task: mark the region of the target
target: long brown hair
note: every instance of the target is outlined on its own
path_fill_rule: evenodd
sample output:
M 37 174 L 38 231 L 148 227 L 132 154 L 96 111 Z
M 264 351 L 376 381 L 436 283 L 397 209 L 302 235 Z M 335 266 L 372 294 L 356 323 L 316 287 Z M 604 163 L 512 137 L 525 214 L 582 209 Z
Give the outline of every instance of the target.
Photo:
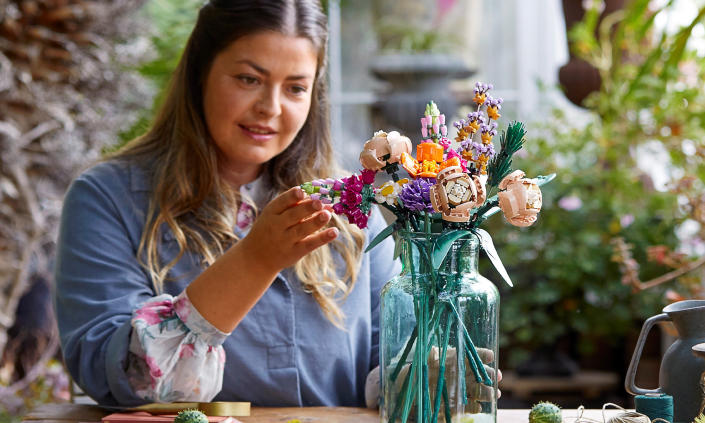
M 110 158 L 137 160 L 151 172 L 152 195 L 137 257 L 150 274 L 156 291 L 161 292 L 169 271 L 188 250 L 201 256 L 204 267 L 213 263 L 237 238 L 233 231 L 238 203 L 244 199 L 219 177 L 217 149 L 208 132 L 203 109 L 203 87 L 213 59 L 231 43 L 243 36 L 263 31 L 272 31 L 309 39 L 318 52 L 317 74 L 313 87 L 311 105 L 307 120 L 288 148 L 265 164 L 262 177 L 268 190 L 264 195 L 269 199 L 291 187 L 316 178 L 332 176 L 338 172 L 330 139 L 325 71 L 326 63 L 327 23 L 319 4 L 314 0 L 212 0 L 200 9 L 197 21 L 169 85 L 165 100 L 150 130 L 129 143 Z M 294 270 L 306 290 L 314 297 L 329 320 L 340 327 L 344 316 L 338 302 L 350 292 L 356 279 L 364 238 L 363 232 L 334 216 L 331 224 L 340 229 L 340 237 L 330 246 L 324 246 L 307 255 L 296 264 Z M 160 262 L 158 251 L 159 238 L 166 225 L 171 230 L 179 246 L 179 254 L 167 263 Z M 342 256 L 347 271 L 342 277 L 336 273 L 335 254 Z

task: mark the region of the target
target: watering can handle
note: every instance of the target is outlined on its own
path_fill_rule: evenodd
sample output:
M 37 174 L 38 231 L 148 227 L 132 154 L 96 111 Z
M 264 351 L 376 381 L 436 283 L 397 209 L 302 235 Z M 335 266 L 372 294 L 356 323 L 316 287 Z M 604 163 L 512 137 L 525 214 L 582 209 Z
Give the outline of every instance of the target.
M 625 387 L 626 391 L 633 395 L 642 395 L 654 393 L 658 394 L 663 393 L 660 389 L 644 389 L 640 388 L 635 385 L 635 379 L 636 373 L 644 345 L 649 331 L 657 322 L 664 321 L 671 321 L 670 317 L 665 313 L 661 313 L 646 320 L 641 330 L 625 379 Z

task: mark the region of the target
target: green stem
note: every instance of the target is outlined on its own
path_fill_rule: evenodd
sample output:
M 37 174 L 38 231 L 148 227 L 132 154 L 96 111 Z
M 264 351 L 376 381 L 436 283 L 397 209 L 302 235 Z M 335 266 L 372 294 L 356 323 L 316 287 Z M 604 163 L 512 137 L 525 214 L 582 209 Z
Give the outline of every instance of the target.
M 410 368 L 406 375 L 396 400 L 394 409 L 389 422 L 394 422 L 398 413 L 401 408 L 403 396 L 402 393 L 407 391 L 412 373 Z
M 423 390 L 425 361 L 423 355 L 425 351 L 425 322 L 423 319 L 423 290 L 418 301 L 416 309 L 417 322 L 419 326 L 419 334 L 415 358 L 416 366 L 419 367 L 417 378 L 417 423 L 422 423 L 422 412 L 424 403 L 423 400 L 424 388 Z
M 417 337 L 418 323 L 414 328 L 406 345 L 401 357 L 398 362 L 395 368 L 390 377 L 391 382 L 395 382 L 398 375 L 401 370 Z
M 433 409 L 432 423 L 437 423 L 438 414 L 439 414 L 442 391 L 445 386 L 445 368 L 447 348 L 449 340 L 450 329 L 447 324 L 443 336 L 443 341 L 438 343 L 442 346 L 440 359 L 440 363 L 438 376 L 438 380 L 434 400 L 435 403 Z M 446 323 L 448 322 L 448 314 L 446 310 L 445 314 L 446 318 Z
M 477 382 L 482 383 L 488 386 L 492 386 L 493 384 L 486 371 L 477 351 L 456 307 L 452 305 L 453 310 L 459 322 L 459 329 L 462 328 L 463 337 L 468 345 L 470 350 L 468 354 L 468 360 L 470 364 Z M 459 352 L 458 357 L 463 356 Z
M 481 360 L 477 351 L 472 341 L 469 336 L 465 331 L 466 342 L 470 345 L 470 350 L 468 359 L 472 358 L 475 362 L 480 371 L 480 375 L 483 377 L 477 381 L 492 387 L 493 383 L 486 370 L 484 364 Z M 476 380 L 478 375 L 476 373 Z
M 459 402 L 462 398 L 462 405 L 467 404 L 467 394 L 465 376 L 465 360 L 463 354 L 464 348 L 463 341 L 463 337 L 458 334 L 460 334 L 462 322 L 459 316 L 456 311 L 457 320 L 455 318 L 456 332 L 456 352 L 457 352 L 456 356 L 458 368 L 461 393 L 461 398 L 458 399 Z M 454 302 L 450 302 L 451 307 L 455 310 Z M 457 302 L 457 298 L 452 300 Z
M 406 392 L 404 403 L 404 407 L 402 415 L 402 422 L 406 423 L 412 406 L 415 399 L 414 396 L 417 385 L 413 381 L 416 371 L 416 367 L 412 364 L 410 369 L 411 377 L 410 382 L 407 387 Z
M 424 343 L 425 345 L 423 357 L 423 371 L 424 381 L 423 386 L 424 390 L 423 395 L 424 399 L 423 416 L 423 420 L 425 423 L 428 419 L 430 410 L 431 410 L 429 385 L 428 368 L 428 354 L 429 356 L 432 340 L 428 333 L 433 333 L 429 325 L 433 323 L 429 316 L 429 304 L 430 296 L 424 291 L 424 312 L 423 310 L 424 318 L 425 334 L 427 335 L 428 341 Z M 424 287 L 424 290 L 428 289 Z
M 452 420 L 450 406 L 448 395 L 447 387 L 445 384 L 443 387 L 443 392 L 442 390 L 445 412 L 445 417 L 446 423 L 452 423 Z
M 401 214 L 397 208 L 388 204 L 385 202 L 380 202 L 382 203 L 377 202 L 377 204 L 378 204 L 392 212 L 397 218 L 401 218 Z

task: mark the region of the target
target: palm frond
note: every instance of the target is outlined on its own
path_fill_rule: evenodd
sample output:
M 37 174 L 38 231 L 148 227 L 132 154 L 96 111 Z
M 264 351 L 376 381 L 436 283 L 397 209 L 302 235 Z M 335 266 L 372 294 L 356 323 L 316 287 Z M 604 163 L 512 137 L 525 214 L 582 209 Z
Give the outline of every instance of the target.
M 524 124 L 521 122 L 512 122 L 505 131 L 501 134 L 500 141 L 500 150 L 490 162 L 488 166 L 488 190 L 498 186 L 500 181 L 511 172 L 512 156 L 522 148 L 526 131 Z

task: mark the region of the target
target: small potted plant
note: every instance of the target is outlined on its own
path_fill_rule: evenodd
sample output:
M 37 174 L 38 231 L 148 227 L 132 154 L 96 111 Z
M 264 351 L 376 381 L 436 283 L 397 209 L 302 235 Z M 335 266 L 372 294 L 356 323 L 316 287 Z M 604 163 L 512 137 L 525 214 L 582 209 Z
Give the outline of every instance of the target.
M 456 55 L 451 52 L 459 43 L 452 35 L 443 33 L 443 23 L 457 2 L 453 0 L 418 0 L 411 2 L 378 2 L 376 6 L 376 30 L 380 50 L 380 54 L 372 60 L 370 68 L 372 74 L 387 84 L 376 106 L 386 124 L 401 129 L 401 133 L 411 133 L 416 127 L 411 125 L 418 111 L 424 107 L 430 97 L 450 116 L 454 116 L 457 106 L 457 102 L 449 87 L 451 81 L 471 76 L 474 72 Z

